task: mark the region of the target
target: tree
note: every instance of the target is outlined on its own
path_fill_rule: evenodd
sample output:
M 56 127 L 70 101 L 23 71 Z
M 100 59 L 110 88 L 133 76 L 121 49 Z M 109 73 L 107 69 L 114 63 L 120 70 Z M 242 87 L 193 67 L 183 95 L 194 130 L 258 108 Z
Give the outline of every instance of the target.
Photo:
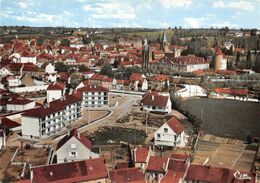
M 240 60 L 240 52 L 237 52 L 236 59 L 236 65 L 237 67 Z
M 79 72 L 84 72 L 89 70 L 88 67 L 82 64 L 80 66 L 79 64 L 78 70 L 79 68 Z
M 61 44 L 59 45 L 64 46 L 70 46 L 70 40 L 66 39 L 62 39 L 61 42 Z
M 37 39 L 36 43 L 38 46 L 42 46 L 44 41 L 44 40 L 40 38 L 38 39 Z
M 112 66 L 110 64 L 107 64 L 103 65 L 103 66 L 100 73 L 101 74 L 111 77 L 113 76 Z
M 247 53 L 246 60 L 246 67 L 249 69 L 251 69 L 252 65 L 251 56 L 251 52 L 250 49 Z
M 91 38 L 85 36 L 85 37 L 82 38 L 83 45 L 84 44 L 90 44 L 91 42 Z
M 74 89 L 78 86 L 81 81 L 81 80 L 80 76 L 76 73 L 73 73 L 71 76 L 70 80 L 70 84 L 73 89 Z
M 55 70 L 58 72 L 67 72 L 68 70 L 67 64 L 66 66 L 63 62 L 56 62 L 55 65 Z

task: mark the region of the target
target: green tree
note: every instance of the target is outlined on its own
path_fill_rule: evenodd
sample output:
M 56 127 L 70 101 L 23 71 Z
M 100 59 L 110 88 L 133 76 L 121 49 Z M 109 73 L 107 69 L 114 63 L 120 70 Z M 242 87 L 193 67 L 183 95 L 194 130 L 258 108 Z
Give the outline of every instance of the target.
M 79 68 L 79 72 L 84 72 L 89 70 L 90 69 L 86 66 L 82 64 L 80 66 L 79 64 L 78 70 Z
M 81 81 L 81 80 L 80 76 L 76 73 L 73 73 L 71 76 L 70 80 L 70 84 L 73 89 L 74 89 L 78 86 Z
M 58 72 L 67 72 L 68 70 L 68 66 L 66 65 L 62 62 L 56 62 L 55 65 L 55 70 Z
M 60 45 L 63 46 L 70 46 L 70 40 L 68 39 L 62 39 Z
M 251 52 L 250 49 L 247 53 L 246 60 L 246 67 L 249 69 L 251 69 L 252 65 L 251 56 Z
M 110 64 L 106 64 L 102 66 L 100 74 L 107 75 L 105 76 L 113 77 L 113 75 L 112 66 Z
M 42 46 L 44 41 L 44 40 L 40 38 L 38 39 L 37 39 L 36 43 L 38 46 Z

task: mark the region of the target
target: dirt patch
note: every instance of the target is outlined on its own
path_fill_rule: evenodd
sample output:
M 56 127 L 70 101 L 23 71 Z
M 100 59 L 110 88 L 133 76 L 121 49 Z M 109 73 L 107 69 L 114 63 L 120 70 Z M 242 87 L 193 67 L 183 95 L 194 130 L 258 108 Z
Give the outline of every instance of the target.
M 139 130 L 135 129 L 118 127 L 105 127 L 99 129 L 93 133 L 91 134 L 85 133 L 85 135 L 89 138 L 90 138 L 94 145 L 103 144 L 116 143 L 120 143 L 120 141 L 121 141 L 132 144 L 143 144 L 145 141 L 147 136 L 143 130 Z

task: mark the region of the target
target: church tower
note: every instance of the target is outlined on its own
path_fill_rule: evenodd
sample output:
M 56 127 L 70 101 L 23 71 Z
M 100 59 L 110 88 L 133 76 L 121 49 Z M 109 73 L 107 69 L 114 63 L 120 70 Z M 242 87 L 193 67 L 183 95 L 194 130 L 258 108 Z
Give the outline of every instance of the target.
M 145 37 L 144 42 L 142 54 L 143 63 L 142 64 L 142 68 L 144 72 L 148 72 L 149 68 L 149 63 L 151 62 L 152 58 L 152 51 L 150 47 L 147 42 L 147 40 Z
M 167 36 L 165 30 L 163 33 L 161 44 L 161 48 L 164 52 L 168 53 L 166 52 L 169 52 L 169 46 L 168 48 L 169 45 L 167 40 Z

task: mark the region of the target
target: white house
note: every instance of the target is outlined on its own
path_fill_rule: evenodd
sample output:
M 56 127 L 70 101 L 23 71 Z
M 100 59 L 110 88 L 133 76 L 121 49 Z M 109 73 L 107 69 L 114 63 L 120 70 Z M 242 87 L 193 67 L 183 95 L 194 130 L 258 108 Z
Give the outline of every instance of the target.
M 85 160 L 87 159 L 98 158 L 99 156 L 100 155 L 93 152 L 92 151 L 92 146 L 91 141 L 82 134 L 81 134 L 76 130 L 78 129 L 75 129 L 71 130 L 69 134 L 68 134 L 62 139 L 61 139 L 57 145 L 56 151 L 57 159 L 57 163 L 69 162 L 74 161 Z
M 7 67 L 4 67 L 0 68 L 0 77 L 4 77 L 8 75 L 13 75 L 13 73 L 11 73 L 11 72 Z
M 47 102 L 50 102 L 55 100 L 60 99 L 64 96 L 65 92 L 65 85 L 62 83 L 54 83 L 56 84 L 52 84 L 48 86 L 47 91 Z
M 49 63 L 45 68 L 45 73 L 52 74 L 56 73 L 58 71 L 55 71 L 55 66 L 53 64 Z
M 7 79 L 9 88 L 10 87 L 16 87 L 21 85 L 22 84 L 21 81 L 21 76 L 19 75 L 15 75 L 13 76 L 9 76 Z
M 184 147 L 187 142 L 186 143 L 185 131 L 184 133 L 184 128 L 177 118 L 173 117 L 169 120 L 158 129 L 154 134 L 154 142 L 156 146 L 161 146 L 180 147 Z
M 79 92 L 82 93 L 83 99 L 83 107 L 89 107 L 93 108 L 98 107 L 105 107 L 109 105 L 109 96 L 108 94 L 109 92 L 107 88 L 100 86 L 93 85 L 89 85 L 78 89 Z
M 31 100 L 21 97 L 16 97 L 18 98 L 13 98 L 7 101 L 7 111 L 22 111 L 34 108 L 35 106 L 35 101 Z
M 26 54 L 21 56 L 20 58 L 20 62 L 23 63 L 32 63 L 36 65 L 36 54 L 30 53 L 32 54 Z
M 138 91 L 138 90 L 145 91 L 148 89 L 148 81 L 146 79 L 145 75 L 140 73 L 132 73 L 130 77 L 131 87 L 133 90 Z
M 145 111 L 152 112 L 156 112 L 161 113 L 168 114 L 171 112 L 172 104 L 170 99 L 170 95 L 168 94 L 160 94 L 157 92 L 151 91 L 149 90 L 144 96 L 141 102 L 142 109 Z
M 69 95 L 64 98 L 56 100 L 46 104 L 46 105 L 41 107 L 32 109 L 22 114 L 22 136 L 26 138 L 42 138 L 50 136 L 58 133 L 70 123 L 81 118 L 82 116 L 82 100 L 80 96 L 79 97 L 76 92 L 75 94 Z

